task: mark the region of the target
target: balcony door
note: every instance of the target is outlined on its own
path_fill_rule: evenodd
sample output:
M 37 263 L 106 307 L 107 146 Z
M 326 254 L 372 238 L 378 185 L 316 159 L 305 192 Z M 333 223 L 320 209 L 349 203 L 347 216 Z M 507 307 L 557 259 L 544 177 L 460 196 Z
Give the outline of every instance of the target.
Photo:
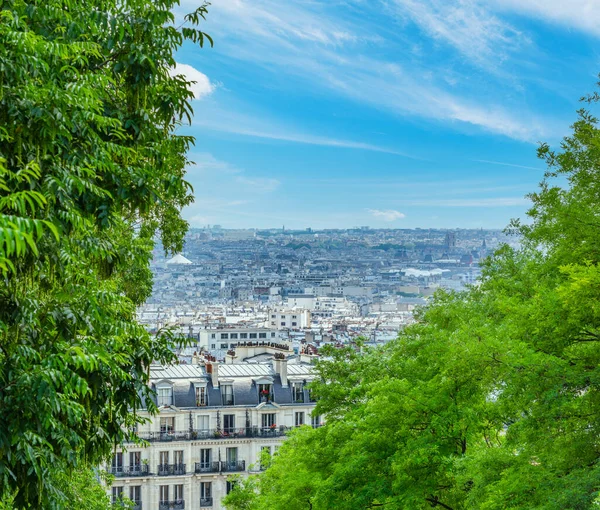
M 161 451 L 159 454 L 160 465 L 165 467 L 169 465 L 169 452 L 167 451 Z
M 229 447 L 231 448 L 226 448 L 226 462 L 229 469 L 234 469 L 237 464 L 238 460 L 238 448 L 236 447 Z
M 161 484 L 159 493 L 160 497 L 160 504 L 164 504 L 164 505 L 168 504 L 169 500 L 169 486 L 167 485 L 162 485 Z
M 235 429 L 235 415 L 231 414 L 225 414 L 224 416 L 223 414 L 224 424 L 224 431 L 225 433 L 230 434 L 234 433 Z
M 197 418 L 197 425 L 199 437 L 210 437 L 210 415 L 199 415 Z
M 209 448 L 207 449 L 201 449 L 200 452 L 200 465 L 201 469 L 209 469 L 211 465 L 211 456 L 212 458 L 211 451 L 213 451 Z
M 130 471 L 135 472 L 139 472 L 141 469 L 141 452 L 137 451 L 139 452 L 130 452 L 129 455 L 129 461 Z
M 113 474 L 118 474 L 123 472 L 123 456 L 122 452 L 117 452 L 113 457 L 112 466 L 112 470 Z

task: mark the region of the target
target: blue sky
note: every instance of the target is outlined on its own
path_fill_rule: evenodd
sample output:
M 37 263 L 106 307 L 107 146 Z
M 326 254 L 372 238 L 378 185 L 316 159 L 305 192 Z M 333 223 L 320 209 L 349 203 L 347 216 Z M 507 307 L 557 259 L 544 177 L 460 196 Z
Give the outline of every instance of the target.
M 200 49 L 188 44 L 177 54 L 178 72 L 195 81 L 194 124 L 182 130 L 197 137 L 187 178 L 195 188 L 196 202 L 183 212 L 194 228 L 216 223 L 226 227 L 344 228 L 359 225 L 390 228 L 436 227 L 449 228 L 503 228 L 512 217 L 523 217 L 528 205 L 524 195 L 534 190 L 543 176 L 544 164 L 535 157 L 539 140 L 557 145 L 574 120 L 579 97 L 593 90 L 600 67 L 600 0 L 213 0 L 204 30 L 214 36 L 215 47 Z M 181 12 L 194 10 L 197 1 L 182 0 Z

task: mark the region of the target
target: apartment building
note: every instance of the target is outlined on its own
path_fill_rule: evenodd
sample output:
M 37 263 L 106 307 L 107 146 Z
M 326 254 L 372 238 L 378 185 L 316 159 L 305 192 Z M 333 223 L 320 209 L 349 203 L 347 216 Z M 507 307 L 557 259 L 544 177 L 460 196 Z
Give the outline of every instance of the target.
M 271 310 L 269 313 L 269 326 L 279 329 L 296 329 L 311 328 L 311 314 L 310 310 L 298 309 L 296 310 Z
M 306 386 L 313 376 L 310 364 L 302 363 L 299 357 L 287 359 L 282 348 L 260 346 L 250 347 L 255 359 L 237 363 L 233 355 L 228 355 L 226 363 L 215 362 L 214 358 L 194 360 L 193 364 L 169 366 L 152 366 L 151 382 L 159 412 L 150 423 L 139 426 L 138 435 L 149 443 L 146 448 L 131 444 L 117 450 L 107 470 L 115 475 L 114 483 L 108 490 L 115 502 L 126 495 L 134 502 L 136 510 L 179 510 L 222 509 L 221 500 L 232 488 L 231 476 L 259 471 L 261 452 L 266 450 L 272 455 L 292 428 L 304 425 L 321 426 L 321 418 L 313 415 L 314 405 Z M 270 361 L 258 361 L 270 356 Z

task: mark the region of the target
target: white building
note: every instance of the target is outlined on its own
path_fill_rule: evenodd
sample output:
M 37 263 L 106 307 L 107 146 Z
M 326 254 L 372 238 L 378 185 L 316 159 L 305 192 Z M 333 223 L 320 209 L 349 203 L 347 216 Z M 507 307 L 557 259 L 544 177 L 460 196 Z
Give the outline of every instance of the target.
M 192 365 L 158 366 L 151 367 L 151 384 L 156 393 L 156 403 L 160 411 L 149 423 L 139 426 L 138 435 L 150 443 L 146 448 L 131 444 L 118 449 L 108 470 L 115 475 L 114 484 L 108 489 L 115 502 L 124 495 L 133 500 L 137 510 L 198 510 L 206 508 L 222 509 L 221 500 L 231 488 L 230 476 L 260 470 L 260 457 L 263 450 L 273 453 L 292 427 L 304 425 L 320 426 L 321 418 L 311 414 L 314 405 L 305 386 L 313 376 L 310 364 L 300 363 L 299 358 L 285 359 L 285 348 L 256 347 L 251 351 L 261 359 L 270 354 L 283 359 L 274 359 L 270 362 L 252 362 L 234 363 L 231 355 L 226 364 L 204 360 Z
M 269 325 L 278 329 L 294 329 L 311 328 L 311 314 L 309 310 L 298 309 L 296 310 L 280 310 L 282 311 L 272 310 L 269 313 Z
M 230 348 L 231 344 L 248 341 L 257 342 L 283 342 L 288 338 L 280 331 L 272 328 L 268 328 L 248 326 L 233 324 L 219 324 L 219 325 L 198 330 L 198 350 L 216 351 Z

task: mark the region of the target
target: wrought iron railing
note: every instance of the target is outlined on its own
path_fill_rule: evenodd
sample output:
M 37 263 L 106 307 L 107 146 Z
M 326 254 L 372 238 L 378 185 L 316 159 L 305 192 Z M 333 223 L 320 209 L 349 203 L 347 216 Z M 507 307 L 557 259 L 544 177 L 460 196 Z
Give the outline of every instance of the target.
M 200 507 L 212 507 L 213 503 L 213 499 L 212 497 L 208 497 L 206 498 L 200 498 Z
M 236 472 L 245 471 L 245 461 L 241 460 L 242 461 L 221 461 L 221 472 Z
M 206 473 L 219 472 L 220 468 L 219 462 L 205 462 L 195 463 L 195 467 L 194 472 L 197 473 Z
M 178 475 L 182 475 L 186 474 L 186 464 L 159 464 L 157 469 L 157 473 L 159 476 Z
M 185 504 L 184 500 L 177 500 L 173 501 L 161 501 L 159 504 L 159 510 L 184 510 L 185 508 Z

